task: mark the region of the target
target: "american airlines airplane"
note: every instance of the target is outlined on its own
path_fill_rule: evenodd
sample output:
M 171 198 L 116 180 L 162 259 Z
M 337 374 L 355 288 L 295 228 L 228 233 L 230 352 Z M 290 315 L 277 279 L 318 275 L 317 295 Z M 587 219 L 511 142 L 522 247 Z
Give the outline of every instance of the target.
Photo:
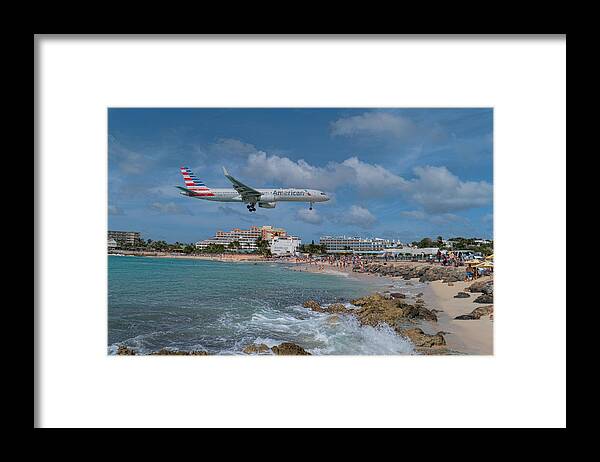
M 176 186 L 181 192 L 180 194 L 198 199 L 220 202 L 241 202 L 246 203 L 249 211 L 252 212 L 256 211 L 256 204 L 262 208 L 274 208 L 277 202 L 309 202 L 311 211 L 314 203 L 328 201 L 330 198 L 322 191 L 310 189 L 280 188 L 255 189 L 247 186 L 235 178 L 230 175 L 223 166 L 224 175 L 233 184 L 233 189 L 213 189 L 209 188 L 200 180 L 195 176 L 189 168 L 181 166 L 180 170 L 184 179 L 185 187 Z

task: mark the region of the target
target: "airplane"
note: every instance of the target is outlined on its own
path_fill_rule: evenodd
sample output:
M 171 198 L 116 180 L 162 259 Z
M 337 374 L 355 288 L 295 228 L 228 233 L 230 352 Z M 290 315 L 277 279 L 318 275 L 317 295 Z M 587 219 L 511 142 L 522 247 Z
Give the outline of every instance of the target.
M 204 182 L 198 179 L 189 168 L 181 166 L 180 170 L 186 187 L 176 186 L 182 195 L 198 199 L 220 202 L 245 202 L 249 212 L 256 212 L 256 203 L 259 207 L 271 209 L 276 207 L 276 202 L 309 202 L 311 211 L 315 202 L 324 202 L 331 199 L 322 191 L 312 189 L 278 188 L 254 189 L 241 182 L 229 174 L 225 167 L 222 167 L 224 175 L 233 184 L 233 189 L 213 189 L 206 186 Z

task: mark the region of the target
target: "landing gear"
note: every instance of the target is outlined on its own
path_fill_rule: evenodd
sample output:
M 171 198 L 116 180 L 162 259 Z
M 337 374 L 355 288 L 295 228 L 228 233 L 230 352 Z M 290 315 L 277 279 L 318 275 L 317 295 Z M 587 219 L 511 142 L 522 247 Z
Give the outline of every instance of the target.
M 313 208 L 313 203 L 310 203 L 309 210 L 312 210 Z
M 256 211 L 255 204 L 248 204 L 247 207 L 249 211 L 250 212 L 254 212 Z

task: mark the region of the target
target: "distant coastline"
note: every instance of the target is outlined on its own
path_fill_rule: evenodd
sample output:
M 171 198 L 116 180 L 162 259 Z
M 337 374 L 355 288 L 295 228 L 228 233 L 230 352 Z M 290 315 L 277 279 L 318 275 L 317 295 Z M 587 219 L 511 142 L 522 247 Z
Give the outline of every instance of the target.
M 178 253 L 153 251 L 140 251 L 123 250 L 113 253 L 108 253 L 108 255 L 121 256 L 138 256 L 143 257 L 166 258 L 184 259 L 203 260 L 234 262 L 241 262 L 245 261 L 250 262 L 258 262 L 273 261 L 273 259 L 269 259 L 259 254 L 185 254 Z

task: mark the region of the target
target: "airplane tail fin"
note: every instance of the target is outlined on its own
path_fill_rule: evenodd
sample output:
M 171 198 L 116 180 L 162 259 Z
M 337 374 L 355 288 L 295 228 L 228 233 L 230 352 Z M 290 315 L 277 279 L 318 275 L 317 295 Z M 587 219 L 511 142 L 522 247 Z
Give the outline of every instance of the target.
M 185 167 L 181 167 L 180 170 L 184 180 L 185 186 L 187 189 L 195 191 L 204 191 L 209 192 L 210 188 L 207 187 L 204 182 L 197 178 L 189 168 Z
M 206 186 L 204 182 L 197 178 L 189 168 L 185 167 L 181 167 L 180 170 L 184 180 L 185 188 L 177 187 L 180 189 L 191 194 L 187 195 L 202 196 L 214 196 L 209 187 Z

